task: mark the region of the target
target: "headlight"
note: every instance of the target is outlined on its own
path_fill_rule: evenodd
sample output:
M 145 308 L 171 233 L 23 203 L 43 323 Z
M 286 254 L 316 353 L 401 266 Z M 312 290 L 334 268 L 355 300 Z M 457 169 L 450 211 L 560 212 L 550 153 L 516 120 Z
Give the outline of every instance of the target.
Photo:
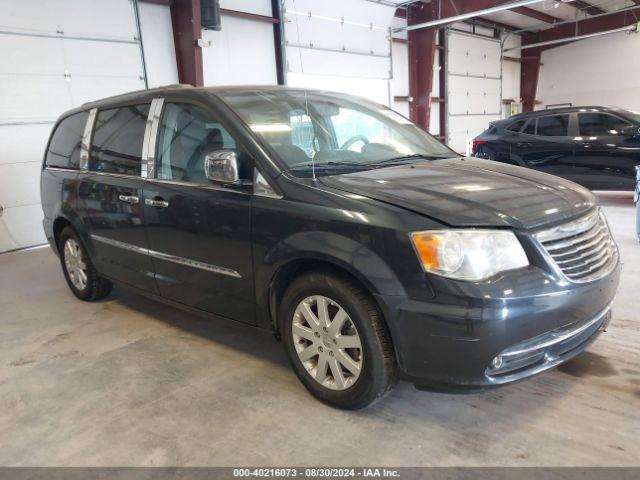
M 431 231 L 415 232 L 411 234 L 411 239 L 423 267 L 424 271 L 455 279 L 473 281 L 483 280 L 503 271 L 520 268 L 529 265 L 528 259 L 519 241 L 513 232 L 501 230 L 441 230 Z

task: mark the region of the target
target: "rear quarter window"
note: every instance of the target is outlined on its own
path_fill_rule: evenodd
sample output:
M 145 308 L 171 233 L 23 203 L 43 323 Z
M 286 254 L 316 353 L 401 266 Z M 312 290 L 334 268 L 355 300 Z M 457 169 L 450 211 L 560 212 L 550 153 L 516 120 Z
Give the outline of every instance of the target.
M 67 168 L 74 169 L 79 168 L 79 164 L 81 144 L 85 126 L 88 115 L 88 112 L 80 112 L 64 118 L 57 126 L 52 135 L 45 158 L 45 165 L 49 167 Z
M 519 133 L 522 129 L 527 120 L 525 119 L 523 120 L 519 120 L 512 123 L 505 127 L 505 131 L 506 130 L 510 132 Z

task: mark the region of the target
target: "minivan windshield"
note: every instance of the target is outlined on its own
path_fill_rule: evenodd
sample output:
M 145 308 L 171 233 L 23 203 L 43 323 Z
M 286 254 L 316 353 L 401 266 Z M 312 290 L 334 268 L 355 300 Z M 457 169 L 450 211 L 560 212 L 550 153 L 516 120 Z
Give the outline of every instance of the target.
M 265 91 L 225 93 L 221 96 L 260 137 L 272 148 L 289 171 L 294 175 L 304 177 L 329 175 L 357 171 L 428 159 L 450 158 L 458 155 L 402 116 L 384 106 L 345 94 L 297 90 L 265 90 Z
M 640 124 L 640 112 L 633 111 L 624 109 L 620 109 L 620 112 L 635 123 Z

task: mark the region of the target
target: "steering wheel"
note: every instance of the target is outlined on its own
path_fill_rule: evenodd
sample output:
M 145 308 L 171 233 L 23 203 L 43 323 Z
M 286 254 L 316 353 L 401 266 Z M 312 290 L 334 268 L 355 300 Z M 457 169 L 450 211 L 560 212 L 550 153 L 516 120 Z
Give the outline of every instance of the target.
M 339 148 L 343 150 L 347 149 L 357 142 L 362 141 L 365 145 L 370 143 L 368 138 L 363 135 L 354 135 L 346 141 L 343 144 L 343 145 Z

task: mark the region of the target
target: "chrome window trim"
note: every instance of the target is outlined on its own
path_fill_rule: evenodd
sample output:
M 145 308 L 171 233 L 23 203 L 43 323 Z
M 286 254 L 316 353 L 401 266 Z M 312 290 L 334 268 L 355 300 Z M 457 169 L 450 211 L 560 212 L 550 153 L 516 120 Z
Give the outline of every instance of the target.
M 164 102 L 164 98 L 154 98 L 151 103 L 146 125 L 143 142 L 141 169 L 141 178 L 155 178 L 155 156 L 158 128 Z
M 245 195 L 251 195 L 251 193 L 233 189 L 231 188 L 219 187 L 212 184 L 211 185 L 177 180 L 173 180 L 154 178 L 147 178 L 146 180 L 150 182 L 162 184 L 181 186 L 187 187 L 198 188 L 203 188 L 212 190 Z
M 111 177 L 131 179 L 140 180 L 141 177 L 140 177 L 136 175 L 132 175 L 116 173 L 108 172 L 102 172 L 87 170 L 89 171 L 82 171 L 79 173 L 84 173 L 90 175 L 104 176 Z
M 97 113 L 97 108 L 92 108 L 89 112 L 86 122 L 85 127 L 82 138 L 81 145 L 80 159 L 79 164 L 79 169 L 82 171 L 89 171 L 89 154 L 91 145 L 92 137 L 93 130 Z
M 79 169 L 74 169 L 65 167 L 49 166 L 47 165 L 43 168 L 46 170 L 54 170 L 68 172 L 78 173 L 79 171 Z
M 163 260 L 211 272 L 236 278 L 242 278 L 242 276 L 235 270 L 206 263 L 157 251 L 152 250 L 116 240 L 111 239 L 95 234 L 90 234 L 91 238 L 96 241 L 137 253 L 144 254 Z

